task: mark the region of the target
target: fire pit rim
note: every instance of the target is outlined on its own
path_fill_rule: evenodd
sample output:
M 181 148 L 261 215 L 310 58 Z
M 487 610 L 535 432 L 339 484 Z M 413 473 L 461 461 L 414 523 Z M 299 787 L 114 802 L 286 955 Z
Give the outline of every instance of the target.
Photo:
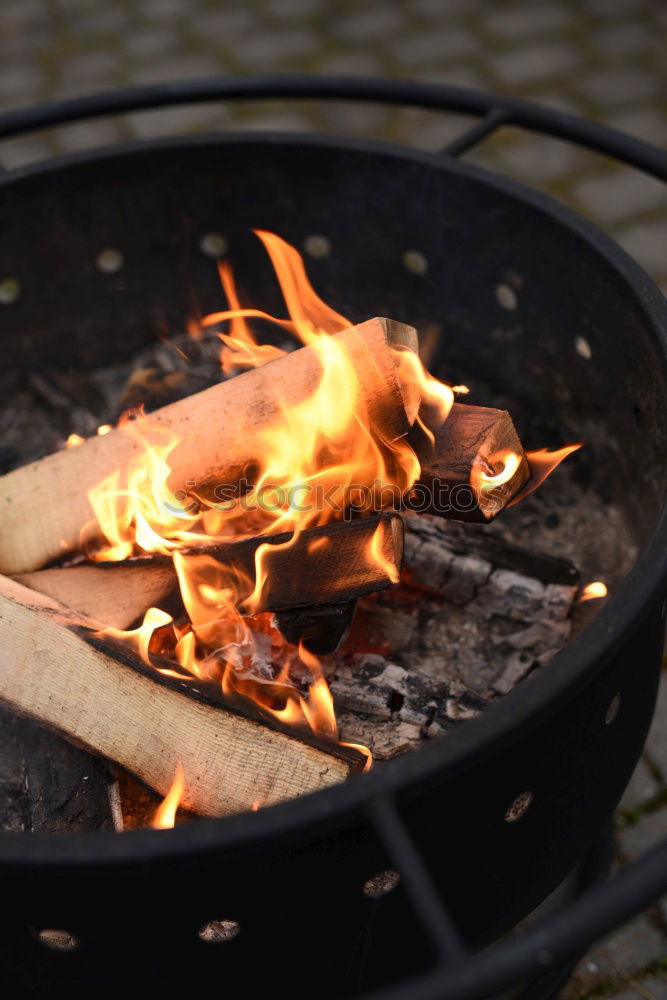
M 15 871 L 41 865 L 59 869 L 172 860 L 192 851 L 252 851 L 255 841 L 271 835 L 287 839 L 312 835 L 321 823 L 330 833 L 334 816 L 341 826 L 352 816 L 362 814 L 370 801 L 387 793 L 398 794 L 416 780 L 424 781 L 438 773 L 463 771 L 472 764 L 469 751 L 474 750 L 475 764 L 550 716 L 607 665 L 611 645 L 635 628 L 667 582 L 667 505 L 651 538 L 645 544 L 633 568 L 605 607 L 531 682 L 517 687 L 474 720 L 414 753 L 383 763 L 382 768 L 334 787 L 261 810 L 181 825 L 170 831 L 127 831 L 121 838 L 110 832 L 58 835 L 44 834 L 0 833 L 0 866 L 12 865 Z M 541 211 L 591 244 L 644 307 L 651 326 L 654 344 L 667 367 L 667 302 L 646 272 L 615 241 L 589 221 L 543 193 L 477 165 L 387 142 L 307 133 L 241 131 L 172 138 L 139 140 L 55 157 L 14 169 L 0 176 L 0 189 L 34 176 L 96 161 L 162 149 L 211 144 L 302 144 L 403 158 L 471 177 Z

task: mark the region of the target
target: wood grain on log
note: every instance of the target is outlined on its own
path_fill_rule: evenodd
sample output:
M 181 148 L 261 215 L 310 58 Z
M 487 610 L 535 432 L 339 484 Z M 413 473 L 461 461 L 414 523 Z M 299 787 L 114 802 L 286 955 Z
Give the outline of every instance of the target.
M 251 718 L 215 698 L 209 689 L 174 680 L 143 664 L 135 655 L 92 633 L 97 624 L 75 615 L 45 597 L 6 578 L 0 579 L 0 698 L 16 710 L 44 722 L 76 742 L 123 766 L 164 796 L 181 761 L 185 775 L 184 808 L 211 817 L 246 809 L 258 800 L 267 805 L 337 783 L 364 765 L 364 754 L 303 733 L 303 738 L 285 731 L 274 721 Z
M 181 441 L 170 454 L 170 489 L 204 492 L 212 485 L 235 485 L 263 456 L 265 430 L 285 425 L 284 406 L 296 404 L 312 395 L 322 376 L 322 362 L 312 344 L 150 414 L 150 423 L 174 432 Z M 4 528 L 0 537 L 0 572 L 11 574 L 31 572 L 79 546 L 82 528 L 94 517 L 87 492 L 117 470 L 123 470 L 142 449 L 134 437 L 118 428 L 103 436 L 90 438 L 78 447 L 55 453 L 7 474 L 0 482 L 0 514 Z M 332 336 L 345 348 L 359 378 L 361 397 L 366 406 L 370 425 L 390 440 L 407 434 L 419 406 L 416 388 L 399 382 L 392 344 L 416 345 L 415 330 L 378 317 Z
M 260 545 L 269 544 L 274 548 L 265 550 L 264 564 L 269 572 L 259 603 L 253 610 L 280 610 L 352 600 L 364 594 L 382 589 L 399 579 L 404 541 L 401 516 L 387 513 L 347 522 L 337 522 L 306 530 L 293 539 L 289 532 L 273 536 L 257 536 L 189 552 L 209 555 L 224 566 L 233 567 L 235 577 L 250 582 L 245 590 L 251 591 L 255 580 L 255 555 Z M 178 581 L 170 556 L 150 556 L 119 562 L 87 564 L 43 570 L 17 576 L 18 582 L 108 626 L 125 629 L 139 623 L 148 607 L 157 606 L 176 617 L 184 612 Z M 377 532 L 378 551 L 382 556 L 382 564 L 369 555 L 369 547 Z
M 521 443 L 508 411 L 455 403 L 443 425 L 434 431 L 435 441 L 432 448 L 418 447 L 421 460 L 421 471 L 412 509 L 420 513 L 428 512 L 456 520 L 486 522 L 498 515 L 528 480 L 530 471 Z M 517 469 L 505 483 L 487 490 L 474 489 L 471 483 L 477 468 L 496 473 L 503 467 L 497 456 L 513 451 L 520 459 Z

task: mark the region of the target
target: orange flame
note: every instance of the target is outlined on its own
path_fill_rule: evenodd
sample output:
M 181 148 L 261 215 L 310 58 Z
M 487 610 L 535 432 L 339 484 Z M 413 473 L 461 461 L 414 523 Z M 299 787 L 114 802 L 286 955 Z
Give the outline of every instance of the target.
M 183 765 L 179 762 L 177 766 L 173 781 L 167 794 L 163 801 L 157 809 L 151 822 L 151 827 L 156 830 L 171 829 L 175 826 L 175 822 L 176 814 L 182 798 L 184 789 L 184 772 Z
M 577 599 L 578 603 L 581 603 L 590 600 L 607 596 L 608 590 L 607 586 L 601 581 L 594 581 L 585 586 L 581 591 Z
M 309 283 L 299 252 L 272 233 L 257 231 L 277 275 L 288 318 L 276 318 L 258 309 L 243 307 L 229 263 L 218 263 L 220 280 L 229 308 L 206 316 L 191 328 L 192 335 L 222 325 L 220 364 L 226 373 L 262 365 L 285 354 L 283 348 L 256 342 L 252 322 L 269 323 L 311 348 L 319 358 L 322 376 L 311 396 L 298 402 L 283 398 L 281 420 L 262 434 L 259 451 L 263 460 L 244 503 L 216 504 L 192 495 L 176 495 L 168 486 L 170 455 L 179 442 L 175 434 L 144 415 L 141 409 L 126 412 L 118 425 L 140 446 L 125 470 L 118 470 L 88 493 L 95 520 L 85 530 L 81 543 L 92 560 L 124 560 L 138 553 L 161 553 L 172 558 L 186 615 L 176 620 L 156 607 L 148 609 L 141 627 L 131 630 L 105 629 L 103 634 L 132 646 L 145 662 L 167 675 L 216 683 L 227 697 L 251 699 L 261 710 L 290 725 L 309 728 L 333 740 L 338 734 L 333 701 L 321 661 L 303 647 L 297 649 L 282 638 L 270 613 L 258 613 L 277 549 L 292 545 L 302 530 L 340 518 L 343 510 L 366 512 L 357 495 L 365 496 L 372 511 L 406 495 L 421 473 L 418 457 L 406 440 L 391 440 L 372 424 L 358 373 L 343 345 L 332 334 L 350 327 L 350 321 L 323 302 Z M 448 418 L 456 393 L 468 392 L 467 386 L 446 386 L 428 373 L 414 353 L 398 348 L 394 351 L 399 378 L 417 391 L 421 401 L 418 422 L 429 437 Z M 248 531 L 252 534 L 290 532 L 288 540 L 277 545 L 270 538 L 256 550 L 253 578 L 197 549 Z M 512 475 L 519 457 L 509 452 L 493 456 L 490 466 L 479 470 L 479 489 L 490 490 Z M 535 479 L 532 490 L 573 447 L 547 457 L 545 452 L 529 455 Z M 366 547 L 365 556 L 394 578 L 395 570 L 384 554 L 380 527 Z M 171 826 L 184 781 L 181 768 L 162 806 Z M 329 504 L 303 502 L 319 495 L 327 495 Z M 247 508 L 255 512 L 247 525 Z M 97 434 L 109 432 L 102 424 Z
M 512 500 L 508 506 L 514 505 L 536 490 L 565 458 L 582 447 L 582 443 L 576 443 L 551 452 L 547 448 L 525 453 L 531 472 L 531 477 L 523 488 Z

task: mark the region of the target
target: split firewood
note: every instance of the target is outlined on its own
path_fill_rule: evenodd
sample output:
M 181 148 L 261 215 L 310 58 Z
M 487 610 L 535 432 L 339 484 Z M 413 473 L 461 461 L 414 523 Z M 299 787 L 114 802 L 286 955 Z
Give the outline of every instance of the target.
M 191 490 L 201 495 L 216 486 L 234 485 L 251 474 L 264 449 L 263 436 L 268 429 L 286 425 L 282 404 L 294 405 L 312 395 L 321 379 L 322 363 L 314 347 L 310 345 L 151 413 L 151 423 L 174 432 L 180 441 L 168 457 L 171 470 L 168 485 L 174 492 Z M 87 492 L 117 470 L 123 470 L 141 450 L 139 443 L 120 428 L 87 440 L 78 447 L 56 453 L 7 474 L 0 483 L 0 510 L 4 525 L 0 541 L 0 572 L 11 574 L 30 572 L 79 547 L 82 529 L 94 518 Z M 418 388 L 400 381 L 392 345 L 416 349 L 416 333 L 412 328 L 384 319 L 373 319 L 332 336 L 344 346 L 358 376 L 371 425 L 390 440 L 406 435 L 419 408 Z
M 0 830 L 10 832 L 61 833 L 119 829 L 120 821 L 116 781 L 102 760 L 63 740 L 54 732 L 32 720 L 17 715 L 0 705 Z
M 403 552 L 403 525 L 400 515 L 387 513 L 347 522 L 337 522 L 305 530 L 293 539 L 289 532 L 271 536 L 257 536 L 188 552 L 210 555 L 223 566 L 230 567 L 241 588 L 239 606 L 243 608 L 243 598 L 252 591 L 255 581 L 255 556 L 259 546 L 268 543 L 275 548 L 264 550 L 263 562 L 268 573 L 258 606 L 253 609 L 274 611 L 350 601 L 360 596 L 389 586 L 399 578 Z M 158 607 L 177 617 L 184 612 L 178 581 L 171 557 L 157 555 L 117 562 L 84 564 L 47 569 L 17 576 L 18 582 L 109 626 L 125 629 L 140 623 L 148 607 Z M 374 540 L 380 562 L 369 551 Z M 300 610 L 303 620 L 299 627 L 307 630 L 305 612 Z M 300 619 L 298 613 L 292 619 L 296 628 Z
M 421 461 L 421 472 L 410 509 L 420 513 L 431 513 L 454 520 L 486 522 L 502 511 L 530 478 L 530 469 L 510 414 L 505 410 L 455 403 L 444 423 L 434 430 L 435 440 L 432 449 L 421 443 L 417 448 Z M 516 454 L 519 460 L 516 468 L 504 483 L 486 486 L 480 475 L 485 472 L 490 478 L 501 471 L 508 453 Z
M 100 627 L 5 577 L 0 580 L 0 699 L 15 710 L 47 724 L 71 740 L 124 767 L 164 796 L 170 787 L 179 762 L 183 766 L 185 785 L 182 805 L 190 811 L 210 817 L 247 809 L 256 801 L 268 805 L 335 784 L 364 767 L 365 754 L 305 732 L 301 737 L 284 730 L 274 718 L 250 718 L 251 705 L 228 705 L 208 686 L 176 680 L 143 663 L 135 654 L 93 631 Z

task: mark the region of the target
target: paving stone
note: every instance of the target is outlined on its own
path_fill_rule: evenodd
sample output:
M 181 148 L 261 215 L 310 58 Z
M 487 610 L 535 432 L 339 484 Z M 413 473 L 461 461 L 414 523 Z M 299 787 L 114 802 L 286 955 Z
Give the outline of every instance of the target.
M 457 67 L 446 67 L 436 70 L 425 70 L 421 77 L 428 82 L 439 83 L 479 89 L 484 89 L 486 83 L 485 78 L 477 68 L 472 66 L 459 66 Z
M 644 6 L 643 0 L 587 0 L 587 8 L 590 13 L 596 14 L 611 19 L 624 14 L 629 15 L 642 10 Z
M 271 16 L 276 19 L 305 18 L 317 11 L 317 4 L 313 3 L 313 0 L 271 0 L 270 9 Z
M 129 32 L 123 43 L 124 52 L 132 58 L 140 60 L 146 58 L 150 58 L 171 52 L 176 51 L 181 43 L 178 30 L 173 28 L 150 25 Z
M 44 77 L 37 67 L 28 65 L 11 67 L 0 66 L 0 102 L 4 105 L 14 106 L 18 104 L 25 104 L 38 95 L 44 86 Z
M 3 28 L 11 26 L 12 30 L 18 30 L 23 27 L 27 28 L 38 22 L 50 21 L 49 5 L 41 0 L 5 0 L 0 7 L 0 23 Z
M 262 70 L 283 64 L 289 60 L 310 55 L 316 47 L 316 34 L 310 29 L 304 26 L 298 28 L 294 27 L 275 29 L 269 32 L 251 34 L 238 43 L 234 50 L 234 57 L 249 69 Z
M 0 165 L 9 170 L 18 168 L 30 163 L 39 161 L 53 156 L 53 147 L 50 141 L 41 138 L 29 136 L 7 141 L 3 141 L 0 145 Z
M 182 16 L 184 12 L 184 5 L 182 0 L 141 0 L 139 7 L 142 16 L 147 19 L 154 19 L 158 21 L 171 18 L 178 18 Z
M 615 994 L 614 1000 L 667 1000 L 667 975 L 660 976 L 651 976 L 644 978 L 639 977 L 619 993 Z
M 152 111 L 145 113 L 128 115 L 126 119 L 130 130 L 135 137 L 142 139 L 149 139 L 162 136 L 179 135 L 184 135 L 202 131 L 214 131 L 222 121 L 223 112 L 215 105 L 195 105 Z
M 657 794 L 659 787 L 642 757 L 638 763 L 620 802 L 619 808 L 623 811 L 636 808 L 643 805 Z
M 659 769 L 663 778 L 667 783 L 667 673 L 663 672 L 659 689 L 657 703 L 653 722 L 649 734 L 646 748 L 651 760 Z M 667 242 L 663 246 L 667 252 Z M 667 236 L 667 226 L 665 232 Z
M 658 145 L 667 146 L 667 114 L 655 107 L 645 107 L 612 112 L 605 116 L 605 123 L 652 143 Z
M 525 4 L 503 10 L 494 10 L 490 13 L 482 15 L 481 20 L 486 29 L 504 39 L 515 41 L 557 29 L 567 23 L 571 16 L 565 8 L 559 5 L 539 2 L 531 4 Z
M 196 17 L 191 19 L 188 23 L 188 28 L 191 34 L 209 43 L 225 45 L 233 45 L 243 40 L 249 33 L 257 31 L 257 19 L 250 5 L 231 8 L 225 4 L 224 8 L 211 8 L 205 7 L 199 10 Z
M 642 817 L 638 822 L 620 830 L 619 841 L 622 849 L 630 860 L 634 860 L 642 855 L 661 840 L 667 837 L 667 808 L 663 808 Z
M 61 79 L 64 84 L 75 83 L 87 86 L 92 83 L 100 84 L 114 78 L 118 72 L 120 64 L 118 54 L 99 48 L 81 54 L 69 57 L 63 60 L 60 66 Z
M 82 11 L 68 21 L 66 28 L 67 34 L 76 37 L 94 36 L 112 33 L 117 33 L 127 28 L 129 21 L 127 11 L 120 5 L 109 5 L 105 7 L 92 5 L 89 10 Z
M 442 31 L 423 30 L 417 34 L 405 36 L 401 34 L 390 43 L 391 51 L 402 66 L 419 69 L 425 64 L 464 56 L 477 47 L 478 43 L 474 35 L 464 27 L 453 25 Z
M 651 210 L 667 209 L 667 185 L 631 168 L 620 167 L 612 172 L 587 178 L 576 184 L 573 189 L 574 196 L 586 212 L 602 223 L 612 224 Z
M 492 54 L 488 59 L 488 64 L 501 83 L 519 86 L 560 75 L 571 71 L 576 63 L 577 55 L 570 46 L 563 43 L 528 45 L 519 49 L 513 49 L 508 52 Z
M 177 58 L 166 57 L 159 60 L 146 61 L 133 66 L 127 72 L 128 82 L 137 83 L 148 83 L 175 80 L 189 79 L 219 74 L 222 69 L 219 59 L 209 56 L 182 55 Z
M 528 183 L 541 184 L 549 183 L 582 167 L 587 161 L 586 154 L 580 149 L 572 144 L 563 141 L 530 135 L 524 132 L 520 132 L 513 143 L 503 147 L 499 154 L 500 161 L 512 175 Z M 507 129 L 508 134 L 514 130 Z
M 644 23 L 623 23 L 609 26 L 592 33 L 591 40 L 605 58 L 612 54 L 627 55 L 651 47 L 655 40 L 655 36 L 648 24 Z
M 440 115 L 436 116 L 429 116 L 426 120 L 422 119 L 420 124 L 413 124 L 407 131 L 408 141 L 417 148 L 434 151 L 440 151 L 443 147 L 475 124 L 476 119 L 468 116 Z
M 667 938 L 646 915 L 641 915 L 613 933 L 588 953 L 586 960 L 588 967 L 595 967 L 590 970 L 601 979 L 616 977 L 621 973 L 626 973 L 643 968 L 667 956 Z
M 575 84 L 580 92 L 591 99 L 602 108 L 637 101 L 656 96 L 660 90 L 660 81 L 647 70 L 637 67 L 607 68 L 576 79 Z
M 386 38 L 388 41 L 404 28 L 402 13 L 396 7 L 389 4 L 379 4 L 371 6 L 366 6 L 349 16 L 334 20 L 331 26 L 335 35 L 344 40 L 356 43 L 365 41 L 377 44 L 379 39 Z
M 103 119 L 92 121 L 82 122 L 59 129 L 55 140 L 59 151 L 66 152 L 72 152 L 100 147 L 118 142 L 123 138 L 123 131 L 115 121 Z M 0 157 L 3 152 L 0 148 Z
M 378 52 L 365 49 L 355 50 L 349 48 L 345 51 L 327 55 L 322 58 L 320 65 L 322 73 L 376 76 L 383 74 L 383 64 Z
M 636 224 L 623 231 L 615 234 L 617 239 L 630 255 L 638 261 L 656 281 L 660 281 L 667 277 L 667 220 Z

